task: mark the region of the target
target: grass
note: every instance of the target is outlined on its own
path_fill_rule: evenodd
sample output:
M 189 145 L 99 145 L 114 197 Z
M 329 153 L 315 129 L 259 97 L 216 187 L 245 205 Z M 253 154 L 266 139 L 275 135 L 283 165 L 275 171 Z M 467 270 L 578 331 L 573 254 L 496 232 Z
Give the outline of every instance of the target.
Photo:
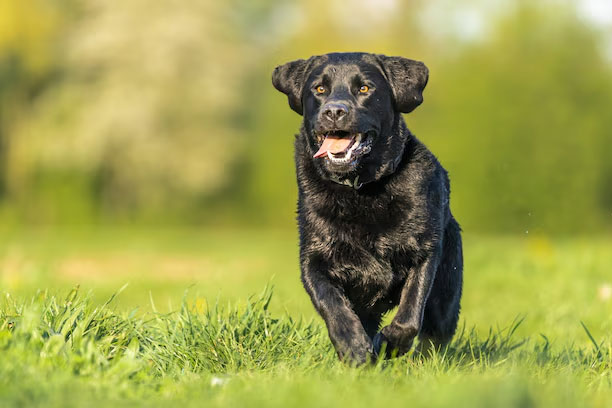
M 609 294 L 612 239 L 603 238 L 550 240 L 544 237 L 466 237 L 466 280 L 460 330 L 449 348 L 427 360 L 411 355 L 363 368 L 350 368 L 338 362 L 320 319 L 313 312 L 299 282 L 294 234 L 254 231 L 114 231 L 50 231 L 1 234 L 0 283 L 3 290 L 0 302 L 0 406 L 80 407 L 85 406 L 337 406 L 518 407 L 606 407 L 612 405 L 612 305 Z M 262 289 L 270 279 L 275 289 Z M 117 291 L 128 279 L 131 284 Z

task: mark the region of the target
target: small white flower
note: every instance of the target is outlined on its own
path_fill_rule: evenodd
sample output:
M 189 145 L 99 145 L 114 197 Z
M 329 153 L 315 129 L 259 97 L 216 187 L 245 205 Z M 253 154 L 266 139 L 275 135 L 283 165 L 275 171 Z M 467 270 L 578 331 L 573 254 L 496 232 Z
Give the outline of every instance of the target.
M 598 298 L 602 301 L 606 301 L 610 300 L 611 297 L 612 299 L 612 286 L 608 283 L 603 283 L 598 289 Z
M 211 386 L 215 387 L 218 386 L 222 386 L 226 384 L 230 380 L 227 378 L 223 378 L 214 376 L 214 377 L 211 378 Z

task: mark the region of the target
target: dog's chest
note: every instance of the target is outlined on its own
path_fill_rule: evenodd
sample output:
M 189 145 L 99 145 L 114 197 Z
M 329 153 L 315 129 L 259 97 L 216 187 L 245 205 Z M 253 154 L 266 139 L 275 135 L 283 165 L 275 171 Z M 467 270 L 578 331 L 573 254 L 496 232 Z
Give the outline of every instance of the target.
M 392 262 L 393 248 L 389 246 L 387 240 L 375 235 L 366 236 L 357 234 L 353 231 L 352 235 L 338 234 L 334 236 L 327 246 L 329 263 L 328 273 L 331 279 L 344 288 L 346 294 L 355 304 L 368 305 L 373 305 L 388 296 L 403 278 L 395 271 Z
M 336 284 L 344 288 L 345 293 L 355 305 L 371 306 L 389 298 L 405 278 L 402 273 L 406 268 L 397 268 L 397 252 L 402 250 L 405 232 L 401 233 L 402 225 L 405 221 L 407 203 L 383 192 L 377 195 L 363 196 L 349 190 L 340 190 L 344 192 L 328 196 L 324 200 L 310 199 L 303 199 L 300 223 L 304 229 L 310 232 L 307 247 L 311 250 L 323 256 L 328 266 L 327 274 Z

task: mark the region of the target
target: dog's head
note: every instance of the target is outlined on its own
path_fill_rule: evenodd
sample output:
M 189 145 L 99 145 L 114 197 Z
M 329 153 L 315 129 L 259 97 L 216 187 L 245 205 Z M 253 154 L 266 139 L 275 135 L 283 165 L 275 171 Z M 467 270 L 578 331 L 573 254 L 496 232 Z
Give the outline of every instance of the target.
M 287 95 L 290 107 L 299 114 L 304 116 L 304 129 L 308 138 L 306 149 L 313 158 L 316 168 L 323 177 L 335 179 L 346 178 L 367 171 L 374 178 L 402 153 L 406 135 L 400 130 L 401 114 L 410 112 L 423 102 L 422 93 L 428 79 L 428 70 L 423 63 L 405 58 L 363 53 L 333 53 L 290 62 L 275 68 L 272 78 L 275 88 Z

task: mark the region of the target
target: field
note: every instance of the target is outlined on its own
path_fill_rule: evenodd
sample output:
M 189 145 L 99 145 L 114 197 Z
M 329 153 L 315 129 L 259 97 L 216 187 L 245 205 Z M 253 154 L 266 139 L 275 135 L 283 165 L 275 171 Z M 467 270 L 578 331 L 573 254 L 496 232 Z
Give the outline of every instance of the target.
M 350 368 L 337 361 L 321 320 L 316 316 L 299 280 L 296 233 L 290 231 L 150 229 L 50 229 L 22 231 L 0 231 L 0 406 L 80 407 L 85 406 L 263 406 L 267 407 L 336 406 L 366 407 L 398 405 L 416 407 L 610 407 L 612 398 L 612 239 L 605 237 L 484 236 L 465 235 L 466 272 L 460 329 L 450 348 L 428 359 L 410 355 L 364 368 Z

